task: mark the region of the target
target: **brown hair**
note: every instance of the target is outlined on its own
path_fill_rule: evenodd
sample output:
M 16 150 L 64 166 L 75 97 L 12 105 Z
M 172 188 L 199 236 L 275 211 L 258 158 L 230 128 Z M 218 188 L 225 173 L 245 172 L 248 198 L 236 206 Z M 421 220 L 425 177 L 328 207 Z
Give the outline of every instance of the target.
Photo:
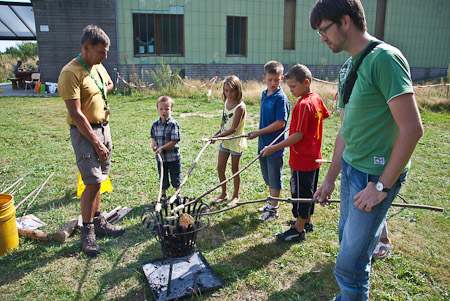
M 361 0 L 318 0 L 311 11 L 310 16 L 310 22 L 311 26 L 314 30 L 318 29 L 323 20 L 327 20 L 331 21 L 335 23 L 339 26 L 341 25 L 341 19 L 344 15 L 348 15 L 357 28 L 363 31 L 367 31 L 366 21 L 365 16 L 364 9 L 360 1 Z
M 160 96 L 158 99 L 156 105 L 158 109 L 158 103 L 168 102 L 171 108 L 173 108 L 174 102 L 174 101 L 171 97 L 167 96 Z
M 279 62 L 277 61 L 268 61 L 264 66 L 264 74 L 276 74 L 283 75 L 284 69 L 283 65 Z
M 242 99 L 242 85 L 241 81 L 237 76 L 233 75 L 230 76 L 226 77 L 223 84 L 223 88 L 225 88 L 225 85 L 228 85 L 232 90 L 236 90 L 238 93 L 237 99 L 240 103 Z M 225 102 L 226 98 L 224 91 L 223 92 L 223 98 Z
M 80 42 L 82 46 L 85 42 L 86 43 L 92 46 L 95 46 L 101 43 L 101 44 L 106 45 L 110 45 L 110 40 L 107 34 L 99 27 L 95 25 L 87 25 L 83 30 L 82 36 Z
M 285 76 L 285 79 L 293 79 L 301 83 L 303 83 L 307 78 L 311 84 L 312 80 L 312 74 L 310 70 L 304 65 L 300 64 L 296 64 L 289 70 Z

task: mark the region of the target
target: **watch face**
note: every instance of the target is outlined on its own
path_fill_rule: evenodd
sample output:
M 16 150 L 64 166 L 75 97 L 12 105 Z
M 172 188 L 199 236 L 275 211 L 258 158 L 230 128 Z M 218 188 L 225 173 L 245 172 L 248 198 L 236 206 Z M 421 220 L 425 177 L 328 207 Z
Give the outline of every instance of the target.
M 376 188 L 378 191 L 382 191 L 384 187 L 384 186 L 381 182 L 377 182 L 376 184 Z

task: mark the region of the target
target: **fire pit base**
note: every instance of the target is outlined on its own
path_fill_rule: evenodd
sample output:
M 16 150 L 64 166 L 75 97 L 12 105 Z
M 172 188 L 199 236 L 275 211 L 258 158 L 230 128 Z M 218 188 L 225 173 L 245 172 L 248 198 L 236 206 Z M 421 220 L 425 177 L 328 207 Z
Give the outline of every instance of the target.
M 157 259 L 143 264 L 142 267 L 156 300 L 171 300 L 188 296 L 201 291 L 211 290 L 223 287 L 222 281 L 200 252 L 194 252 L 193 254 L 183 257 L 166 259 L 168 258 Z

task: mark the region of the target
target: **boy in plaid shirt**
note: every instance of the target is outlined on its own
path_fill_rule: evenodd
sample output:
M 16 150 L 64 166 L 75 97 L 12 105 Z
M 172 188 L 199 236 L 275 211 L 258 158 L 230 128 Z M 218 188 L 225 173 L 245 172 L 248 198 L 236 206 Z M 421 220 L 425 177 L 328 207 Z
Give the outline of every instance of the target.
M 157 107 L 160 118 L 153 123 L 151 130 L 152 148 L 156 154 L 160 154 L 163 162 L 163 174 L 162 197 L 166 197 L 166 191 L 169 187 L 169 174 L 170 172 L 171 184 L 176 189 L 179 187 L 181 178 L 181 156 L 178 143 L 180 140 L 180 128 L 178 123 L 171 116 L 174 102 L 172 98 L 168 96 L 161 96 L 157 101 Z M 160 174 L 160 163 L 157 156 L 156 157 L 158 169 L 158 174 Z

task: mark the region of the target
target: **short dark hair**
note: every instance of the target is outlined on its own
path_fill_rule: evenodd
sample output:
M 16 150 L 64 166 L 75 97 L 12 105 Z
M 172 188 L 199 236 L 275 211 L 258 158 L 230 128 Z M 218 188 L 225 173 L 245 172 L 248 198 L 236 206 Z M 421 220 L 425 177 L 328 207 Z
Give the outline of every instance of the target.
M 285 79 L 293 79 L 301 83 L 303 83 L 307 78 L 311 84 L 312 80 L 312 74 L 310 70 L 304 65 L 300 64 L 296 64 L 289 70 L 285 76 Z
M 264 66 L 264 74 L 278 74 L 283 75 L 284 68 L 282 64 L 280 62 L 276 61 L 268 61 Z
M 83 30 L 82 36 L 80 41 L 82 46 L 85 42 L 86 43 L 92 46 L 95 46 L 101 43 L 101 44 L 106 45 L 110 45 L 110 40 L 107 34 L 99 27 L 95 25 L 87 25 Z
M 360 1 L 361 0 L 318 0 L 311 11 L 310 16 L 310 22 L 311 26 L 314 30 L 318 29 L 323 20 L 328 20 L 333 22 L 340 26 L 341 23 L 341 19 L 344 15 L 348 15 L 358 29 L 362 31 L 367 31 L 366 21 L 365 16 L 364 9 Z

